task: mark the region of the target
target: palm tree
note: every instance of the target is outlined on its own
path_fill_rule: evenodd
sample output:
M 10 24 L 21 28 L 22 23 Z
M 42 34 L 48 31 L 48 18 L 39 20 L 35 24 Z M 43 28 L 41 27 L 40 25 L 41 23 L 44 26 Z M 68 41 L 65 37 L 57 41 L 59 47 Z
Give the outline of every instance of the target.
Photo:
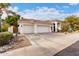
M 20 15 L 18 15 L 14 12 L 10 10 L 6 9 L 11 5 L 8 3 L 0 3 L 0 18 L 2 15 L 2 8 L 6 13 L 8 17 L 9 12 L 10 13 L 13 14 L 13 19 L 16 20 L 13 24 L 13 28 L 14 26 L 18 31 L 18 20 L 20 19 Z M 17 30 L 16 33 L 16 38 L 14 39 L 17 39 Z M 0 28 L 1 30 L 1 20 L 0 22 Z M 1 32 L 2 31 L 0 31 L 0 32 Z
M 0 33 L 1 31 L 1 17 L 3 13 L 2 12 L 3 9 L 6 11 L 6 7 L 7 8 L 11 5 L 8 3 L 0 3 Z M 6 13 L 7 13 L 8 12 L 6 12 Z
M 9 24 L 11 26 L 13 26 L 13 32 L 16 33 L 18 32 L 18 20 L 20 19 L 20 15 L 12 15 L 14 16 L 9 15 L 5 20 L 5 22 Z
M 2 16 L 2 12 L 4 10 L 6 13 L 7 14 L 7 17 L 10 12 L 13 15 L 14 19 L 16 19 L 17 20 L 20 19 L 20 15 L 18 15 L 14 12 L 12 10 L 8 10 L 8 7 L 11 6 L 10 3 L 0 3 L 0 9 L 1 11 L 0 11 L 0 16 Z M 18 29 L 17 26 L 18 24 L 16 20 L 15 24 L 12 25 Z M 1 21 L 0 21 L 0 29 L 1 29 Z M 16 24 L 16 25 L 15 25 Z M 1 31 L 0 32 L 1 32 Z

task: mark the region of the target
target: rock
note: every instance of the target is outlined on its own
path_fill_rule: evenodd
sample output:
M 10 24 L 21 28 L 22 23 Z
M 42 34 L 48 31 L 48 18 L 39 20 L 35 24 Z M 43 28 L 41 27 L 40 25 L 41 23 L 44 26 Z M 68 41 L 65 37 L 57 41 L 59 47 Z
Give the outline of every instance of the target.
M 8 50 L 12 48 L 12 46 L 8 45 L 4 45 L 6 46 L 0 47 L 0 53 L 6 52 Z
M 6 52 L 6 51 L 2 46 L 0 49 L 0 53 Z

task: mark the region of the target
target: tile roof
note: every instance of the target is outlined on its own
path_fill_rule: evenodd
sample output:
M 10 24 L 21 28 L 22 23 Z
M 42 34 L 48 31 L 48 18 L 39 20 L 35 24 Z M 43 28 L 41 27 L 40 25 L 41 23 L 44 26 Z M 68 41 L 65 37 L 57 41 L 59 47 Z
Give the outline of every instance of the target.
M 26 19 L 22 18 L 19 22 L 20 23 L 24 23 L 37 24 L 52 24 L 52 22 L 58 22 L 58 23 L 63 21 L 59 20 L 56 20 L 58 19 L 52 20 L 40 20 L 30 19 Z
M 53 22 L 49 21 L 44 21 L 32 19 L 22 19 L 18 22 L 23 23 L 31 23 L 35 24 L 33 23 L 44 24 L 51 24 Z

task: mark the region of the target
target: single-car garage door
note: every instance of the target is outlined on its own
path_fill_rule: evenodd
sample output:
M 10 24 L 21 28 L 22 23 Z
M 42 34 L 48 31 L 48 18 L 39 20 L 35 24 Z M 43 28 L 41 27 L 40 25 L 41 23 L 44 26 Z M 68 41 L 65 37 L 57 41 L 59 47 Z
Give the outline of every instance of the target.
M 34 33 L 34 27 L 31 25 L 23 25 L 20 30 L 23 32 L 21 33 Z
M 52 27 L 46 26 L 37 26 L 37 33 L 49 32 L 50 32 L 51 28 Z

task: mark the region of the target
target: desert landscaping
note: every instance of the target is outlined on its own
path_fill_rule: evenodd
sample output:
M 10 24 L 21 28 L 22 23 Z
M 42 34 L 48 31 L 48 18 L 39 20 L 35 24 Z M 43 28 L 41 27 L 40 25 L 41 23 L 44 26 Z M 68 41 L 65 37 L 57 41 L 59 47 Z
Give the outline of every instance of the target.
M 22 6 L 20 5 L 22 4 L 7 3 L 0 3 L 0 56 L 79 56 L 79 47 L 78 49 L 79 45 L 78 43 L 79 41 L 79 15 L 74 14 L 76 13 L 71 14 L 67 14 L 62 12 L 62 13 L 58 11 L 56 13 L 56 10 L 51 8 L 55 8 L 53 7 L 49 7 L 49 5 L 52 6 L 50 5 L 54 6 L 54 4 L 50 3 L 52 4 L 47 4 L 48 8 L 44 7 L 37 8 L 36 4 L 33 8 L 32 7 L 28 7 L 31 8 L 33 9 L 30 10 L 27 8 L 29 10 L 23 11 L 25 7 L 25 6 L 18 8 L 14 8 L 16 9 L 19 9 L 18 11 L 12 9 L 13 5 Z M 64 15 L 63 16 L 62 18 L 57 18 L 58 16 L 60 17 L 60 15 Z M 65 11 L 69 11 L 69 12 L 67 13 L 72 12 L 70 11 L 66 9 Z M 47 5 L 41 4 L 42 5 L 46 6 Z M 22 5 L 26 5 L 27 4 L 23 4 Z M 30 4 L 27 6 L 31 5 L 33 4 Z M 6 13 L 6 17 L 2 17 L 5 16 Z M 23 14 L 21 13 L 22 11 L 23 13 Z M 60 5 L 62 4 L 57 4 Z M 20 8 L 22 9 L 21 11 Z M 31 13 L 36 13 L 34 14 Z M 38 5 L 40 5 L 39 3 Z M 67 5 L 69 5 L 68 3 Z M 54 13 L 55 11 L 55 15 Z M 54 14 L 54 18 L 53 16 Z M 56 7 L 56 4 L 55 5 Z M 63 7 L 63 4 L 62 5 Z M 34 9 L 35 8 L 37 9 Z M 47 17 L 49 18 L 46 18 Z

